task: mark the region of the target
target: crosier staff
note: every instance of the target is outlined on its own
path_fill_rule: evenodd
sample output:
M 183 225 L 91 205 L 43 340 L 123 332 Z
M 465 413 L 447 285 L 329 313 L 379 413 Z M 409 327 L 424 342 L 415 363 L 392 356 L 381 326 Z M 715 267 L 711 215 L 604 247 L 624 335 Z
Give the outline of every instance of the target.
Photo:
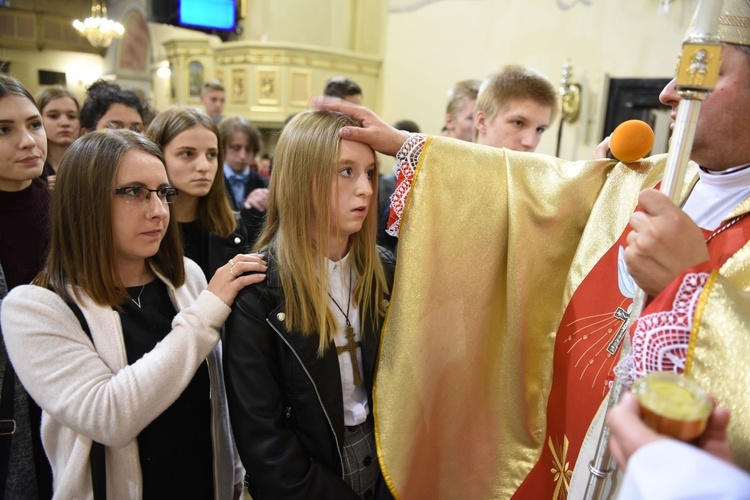
M 660 190 L 675 204 L 679 203 L 680 191 L 678 187 L 682 185 L 690 156 L 698 118 L 702 103 L 717 83 L 723 46 L 718 35 L 718 23 L 724 0 L 701 0 L 695 15 L 695 25 L 689 32 L 683 45 L 676 74 L 676 88 L 681 99 L 678 106 L 674 129 Z M 594 457 L 589 464 L 589 477 L 584 498 L 590 500 L 603 498 L 613 471 L 612 458 L 608 443 L 610 430 L 604 418 Z M 609 398 L 607 411 L 616 404 L 631 382 L 625 374 L 617 373 Z M 647 297 L 646 293 L 640 288 L 636 292 L 627 327 L 622 331 L 627 332 L 643 311 Z M 631 347 L 629 337 L 626 333 L 620 359 L 630 356 Z

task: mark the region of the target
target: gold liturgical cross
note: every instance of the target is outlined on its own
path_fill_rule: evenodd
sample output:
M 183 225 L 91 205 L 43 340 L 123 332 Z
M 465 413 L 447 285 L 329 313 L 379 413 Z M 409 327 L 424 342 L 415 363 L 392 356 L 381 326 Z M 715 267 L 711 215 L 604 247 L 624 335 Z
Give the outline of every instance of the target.
M 614 317 L 622 322 L 619 329 L 612 341 L 607 348 L 607 352 L 614 355 L 619 347 L 625 335 L 629 317 L 629 313 L 622 308 L 618 307 L 614 313 Z
M 345 352 L 349 352 L 351 358 L 354 382 L 354 386 L 360 386 L 362 382 L 356 354 L 356 349 L 362 344 L 359 342 L 355 342 L 353 327 L 348 323 L 345 330 L 348 344 L 344 346 L 336 346 L 337 354 L 339 355 Z

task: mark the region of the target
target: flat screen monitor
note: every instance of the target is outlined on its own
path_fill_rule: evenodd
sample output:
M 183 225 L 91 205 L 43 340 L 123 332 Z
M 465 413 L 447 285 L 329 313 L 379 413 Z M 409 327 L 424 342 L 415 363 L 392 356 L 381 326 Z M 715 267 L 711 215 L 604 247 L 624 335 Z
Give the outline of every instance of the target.
M 179 0 L 178 24 L 181 25 L 211 30 L 233 30 L 236 26 L 236 0 Z

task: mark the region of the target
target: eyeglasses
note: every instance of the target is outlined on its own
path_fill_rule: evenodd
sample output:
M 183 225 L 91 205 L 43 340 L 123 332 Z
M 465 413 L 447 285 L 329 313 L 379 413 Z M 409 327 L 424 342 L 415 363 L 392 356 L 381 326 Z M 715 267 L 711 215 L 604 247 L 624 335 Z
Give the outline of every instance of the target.
M 163 203 L 169 204 L 174 202 L 176 197 L 178 194 L 178 190 L 173 187 L 162 187 L 155 189 L 151 189 L 139 186 L 125 186 L 113 190 L 113 194 L 123 196 L 127 204 L 128 203 L 147 203 L 151 197 L 151 193 L 156 193 L 158 199 Z

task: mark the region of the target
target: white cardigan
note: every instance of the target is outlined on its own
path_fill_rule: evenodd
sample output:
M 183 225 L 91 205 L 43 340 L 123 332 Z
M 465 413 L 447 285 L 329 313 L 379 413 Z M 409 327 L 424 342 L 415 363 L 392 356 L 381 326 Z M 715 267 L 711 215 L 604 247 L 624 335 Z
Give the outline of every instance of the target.
M 54 499 L 93 499 L 89 460 L 92 440 L 106 445 L 107 494 L 109 500 L 142 498 L 142 477 L 136 438 L 143 429 L 172 404 L 189 384 L 201 363 L 208 358 L 211 387 L 213 459 L 216 499 L 232 499 L 233 484 L 241 481 L 241 466 L 235 457 L 228 415 L 222 370 L 219 332 L 231 309 L 215 295 L 206 290 L 206 282 L 202 271 L 192 260 L 185 259 L 186 283 L 177 290 L 164 277 L 156 275 L 167 285 L 172 303 L 179 312 L 172 321 L 172 331 L 148 353 L 132 365 L 128 365 L 119 314 L 109 306 L 99 306 L 84 294 L 78 303 L 87 321 L 96 347 L 92 343 L 69 306 L 55 292 L 33 285 L 17 286 L 2 303 L 2 329 L 10 358 L 22 383 L 44 411 L 42 422 L 42 441 L 54 471 Z

